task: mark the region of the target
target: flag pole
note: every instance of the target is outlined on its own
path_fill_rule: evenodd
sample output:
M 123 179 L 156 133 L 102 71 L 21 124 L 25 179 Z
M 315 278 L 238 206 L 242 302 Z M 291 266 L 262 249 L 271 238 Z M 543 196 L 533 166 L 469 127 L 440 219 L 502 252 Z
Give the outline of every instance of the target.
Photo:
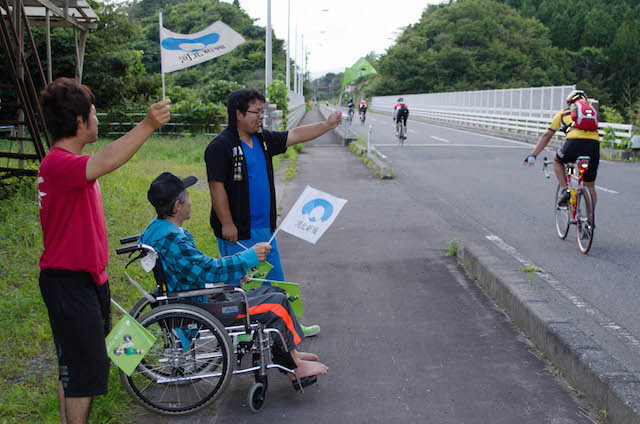
M 268 243 L 271 244 L 271 243 L 274 239 L 280 228 L 280 226 L 279 226 L 274 233 L 270 239 Z
M 165 76 L 164 71 L 162 65 L 162 40 L 161 33 L 163 26 L 162 13 L 160 10 L 159 15 L 159 23 L 160 39 L 161 61 L 161 68 L 162 90 L 162 100 L 166 100 L 165 81 Z

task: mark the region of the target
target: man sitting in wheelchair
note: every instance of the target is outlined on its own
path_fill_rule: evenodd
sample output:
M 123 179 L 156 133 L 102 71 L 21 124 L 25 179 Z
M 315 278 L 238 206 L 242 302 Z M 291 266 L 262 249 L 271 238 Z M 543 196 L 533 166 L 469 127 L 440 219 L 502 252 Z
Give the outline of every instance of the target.
M 153 247 L 160 256 L 168 292 L 181 291 L 205 288 L 205 283 L 214 283 L 246 278 L 247 271 L 266 259 L 271 247 L 268 243 L 258 243 L 251 248 L 235 255 L 219 258 L 211 258 L 198 250 L 190 233 L 182 227 L 183 223 L 190 218 L 191 202 L 187 188 L 196 183 L 196 177 L 188 177 L 183 180 L 168 172 L 162 174 L 153 181 L 148 192 L 148 199 L 156 210 L 157 218 L 152 221 L 141 236 L 139 242 Z M 315 354 L 295 351 L 295 347 L 301 342 L 304 336 L 285 292 L 276 287 L 262 286 L 247 292 L 249 300 L 248 308 L 251 317 L 268 327 L 278 329 L 284 336 L 288 349 L 281 349 L 279 338 L 275 338 L 274 361 L 290 369 L 295 369 L 303 388 L 317 381 L 317 375 L 324 374 L 328 371 L 328 367 L 321 363 Z M 241 324 L 245 316 L 241 307 L 242 297 L 241 293 L 221 293 L 209 302 L 206 297 L 192 298 L 190 302 L 199 306 L 211 313 L 225 325 Z M 293 375 L 287 374 L 298 391 L 300 387 Z

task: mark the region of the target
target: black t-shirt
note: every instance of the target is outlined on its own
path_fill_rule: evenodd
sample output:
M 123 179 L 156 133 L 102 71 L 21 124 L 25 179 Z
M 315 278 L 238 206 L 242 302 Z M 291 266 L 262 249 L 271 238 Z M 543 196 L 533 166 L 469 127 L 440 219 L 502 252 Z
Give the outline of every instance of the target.
M 209 144 L 204 155 L 207 171 L 208 182 L 214 180 L 223 183 L 228 197 L 232 218 L 238 230 L 238 240 L 245 240 L 251 238 L 251 228 L 248 175 L 246 161 L 242 152 L 239 136 L 235 128 L 228 127 L 215 137 Z M 276 227 L 276 204 L 272 157 L 285 152 L 288 132 L 275 132 L 264 130 L 260 133 L 253 134 L 258 138 L 260 146 L 264 151 L 271 195 L 270 225 L 272 233 Z M 210 223 L 217 237 L 222 237 L 222 226 L 212 204 Z

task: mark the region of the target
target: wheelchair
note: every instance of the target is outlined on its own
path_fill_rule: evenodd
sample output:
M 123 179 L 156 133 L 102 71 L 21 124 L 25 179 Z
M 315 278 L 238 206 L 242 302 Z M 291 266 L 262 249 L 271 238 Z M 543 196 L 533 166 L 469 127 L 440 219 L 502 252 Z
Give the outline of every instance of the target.
M 294 370 L 273 362 L 272 350 L 273 346 L 272 333 L 281 340 L 283 351 L 288 349 L 283 335 L 276 328 L 268 328 L 256 321 L 252 321 L 248 309 L 248 297 L 244 290 L 231 284 L 213 284 L 201 289 L 168 293 L 160 258 L 151 246 L 137 243 L 139 235 L 120 239 L 121 244 L 135 244 L 116 249 L 117 254 L 128 254 L 132 258 L 124 268 L 139 260 L 146 272 L 153 271 L 156 287 L 150 294 L 125 272 L 126 276 L 144 295 L 130 310 L 130 315 L 155 337 L 155 342 L 130 376 L 119 369 L 120 380 L 129 394 L 143 407 L 162 415 L 179 415 L 191 413 L 211 405 L 221 396 L 234 374 L 254 373 L 255 381 L 248 393 L 248 406 L 255 414 L 264 407 L 268 385 L 267 371 L 274 368 L 295 375 L 300 392 L 303 386 Z M 214 315 L 199 307 L 185 302 L 191 297 L 215 295 L 229 292 L 242 293 L 241 312 L 246 315 L 240 325 L 225 326 Z

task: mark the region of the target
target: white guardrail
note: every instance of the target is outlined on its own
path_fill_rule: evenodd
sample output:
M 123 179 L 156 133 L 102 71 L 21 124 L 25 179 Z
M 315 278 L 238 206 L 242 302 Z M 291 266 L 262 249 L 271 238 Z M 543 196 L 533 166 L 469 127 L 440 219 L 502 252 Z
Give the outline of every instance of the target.
M 288 113 L 288 123 L 287 128 L 290 129 L 295 128 L 299 123 L 304 115 L 306 110 L 305 103 L 305 99 L 302 95 L 289 90 L 288 95 L 287 94 L 289 100 L 288 105 L 289 112 Z
M 566 106 L 565 98 L 576 86 L 562 86 L 558 87 L 541 87 L 514 89 L 479 91 L 379 96 L 372 98 L 370 107 L 372 111 L 391 114 L 398 98 L 402 97 L 409 108 L 410 117 L 472 127 L 488 128 L 503 131 L 539 135 L 546 130 L 555 114 Z M 631 138 L 636 127 L 631 125 L 600 122 L 598 132 L 603 136 L 606 128 L 612 128 L 616 137 Z M 562 131 L 556 134 L 564 138 Z

